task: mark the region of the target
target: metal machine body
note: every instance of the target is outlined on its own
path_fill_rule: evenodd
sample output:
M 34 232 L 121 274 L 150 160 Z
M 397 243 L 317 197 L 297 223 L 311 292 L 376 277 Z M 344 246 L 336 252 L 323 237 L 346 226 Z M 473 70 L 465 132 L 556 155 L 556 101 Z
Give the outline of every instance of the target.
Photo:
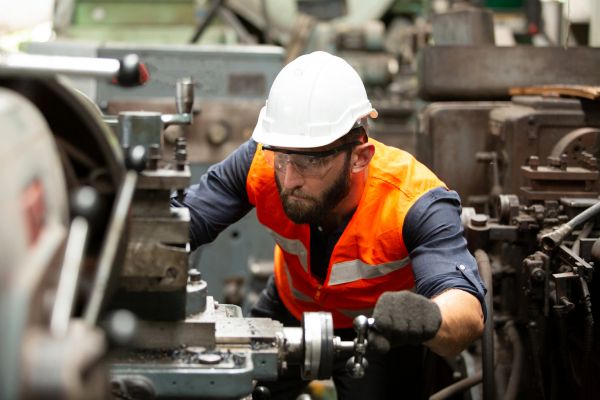
M 184 140 L 178 140 L 172 161 L 163 152 L 164 125 L 192 123 L 192 80 L 179 81 L 176 93 L 177 114 L 128 111 L 115 116 L 103 116 L 88 100 L 49 77 L 41 79 L 21 75 L 0 65 L 0 116 L 7 129 L 8 149 L 0 177 L 8 190 L 1 198 L 6 220 L 15 224 L 15 233 L 2 229 L 2 289 L 0 315 L 10 329 L 2 331 L 0 377 L 2 398 L 105 398 L 111 394 L 117 398 L 240 398 L 251 394 L 256 380 L 274 380 L 290 365 L 300 365 L 304 379 L 325 379 L 331 376 L 334 358 L 354 354 L 348 370 L 354 377 L 361 377 L 366 367 L 365 352 L 366 318 L 355 327 L 360 336 L 357 342 L 345 342 L 334 336 L 330 313 L 307 313 L 300 328 L 283 327 L 278 321 L 262 318 L 244 318 L 239 306 L 220 304 L 211 297 L 199 271 L 187 269 L 189 216 L 187 209 L 170 210 L 170 196 L 191 184 Z M 73 132 L 84 121 L 89 129 Z M 163 309 L 148 309 L 163 301 Z M 125 155 L 116 147 L 117 137 Z M 116 128 L 112 133 L 106 122 Z M 139 301 L 154 300 L 150 305 Z M 11 167 L 20 166 L 16 174 Z
M 191 115 L 193 104 L 193 81 L 186 79 L 178 83 L 176 98 L 179 113 L 167 117 L 156 112 L 121 111 L 115 125 L 122 147 L 144 146 L 150 154 L 145 169 L 140 171 L 131 207 L 132 220 L 127 252 L 119 282 L 119 290 L 110 307 L 114 309 L 128 309 L 140 318 L 130 349 L 118 353 L 111 367 L 113 394 L 118 397 L 136 397 L 143 393 L 153 397 L 206 398 L 239 398 L 252 392 L 255 380 L 274 380 L 291 364 L 300 365 L 305 380 L 330 378 L 334 358 L 342 351 L 356 351 L 358 367 L 352 363 L 352 376 L 361 377 L 367 365 L 364 360 L 365 346 L 343 341 L 333 335 L 333 325 L 330 313 L 306 313 L 301 328 L 285 328 L 278 321 L 262 318 L 243 318 L 241 308 L 235 305 L 220 304 L 207 294 L 207 285 L 198 269 L 188 270 L 187 259 L 189 255 L 189 211 L 185 208 L 170 209 L 171 192 L 179 197 L 190 182 L 186 141 L 178 138 L 174 157 L 168 157 L 163 146 L 164 126 L 179 121 L 189 125 L 193 119 L 184 120 L 183 115 Z M 363 322 L 357 329 L 365 340 L 366 326 Z M 105 120 L 115 121 L 114 116 L 105 116 Z
M 431 103 L 425 110 L 419 138 L 422 158 L 452 189 L 456 189 L 463 199 L 463 222 L 469 248 L 476 254 L 483 274 L 490 275 L 487 325 L 491 325 L 483 340 L 483 398 L 560 398 L 568 396 L 579 398 L 594 398 L 600 390 L 592 372 L 596 370 L 600 359 L 599 343 L 600 333 L 593 321 L 599 317 L 594 303 L 599 293 L 599 282 L 594 272 L 597 256 L 593 248 L 599 241 L 597 216 L 593 211 L 598 203 L 598 127 L 600 111 L 598 100 L 552 96 L 517 96 L 508 101 L 486 101 L 486 79 L 479 93 L 470 92 L 471 81 L 461 91 L 451 90 L 457 98 L 479 95 L 482 100 Z M 593 83 L 580 73 L 578 79 Z M 547 73 L 561 74 L 560 68 Z M 557 236 L 553 246 L 546 243 Z M 513 81 L 518 86 L 520 77 Z M 439 54 L 449 51 L 441 48 Z
M 421 54 L 419 67 L 420 93 L 426 100 L 444 100 L 429 104 L 423 111 L 418 137 L 417 156 L 461 196 L 463 205 L 462 218 L 468 245 L 475 256 L 488 289 L 486 297 L 487 319 L 481 347 L 481 369 L 432 397 L 438 400 L 482 382 L 482 398 L 516 399 L 597 398 L 600 389 L 594 375 L 600 363 L 600 331 L 597 326 L 600 283 L 595 270 L 598 262 L 597 248 L 600 241 L 598 211 L 598 130 L 600 102 L 586 95 L 584 88 L 597 86 L 598 49 L 550 47 L 543 48 L 448 45 L 427 47 Z M 558 84 L 573 90 L 567 97 L 545 88 L 544 95 L 510 96 L 511 88 Z
M 260 110 L 276 75 L 283 65 L 283 49 L 273 46 L 258 46 L 127 45 L 76 43 L 59 41 L 39 44 L 30 43 L 27 51 L 34 53 L 116 57 L 133 51 L 142 56 L 152 79 L 140 88 L 121 88 L 99 81 L 76 79 L 73 83 L 90 96 L 106 114 L 114 116 L 110 122 L 115 125 L 118 113 L 143 110 L 156 113 L 173 115 L 178 113 L 173 97 L 177 80 L 183 77 L 192 77 L 194 84 L 194 102 L 191 125 L 166 125 L 161 141 L 162 154 L 167 160 L 176 150 L 176 139 L 182 137 L 186 139 L 187 165 L 191 172 L 190 183 L 195 183 L 210 165 L 223 159 L 250 137 Z M 267 276 L 272 272 L 273 240 L 257 221 L 253 211 L 225 230 L 215 241 L 204 246 L 192 255 L 192 264 L 202 271 L 204 278 L 211 283 L 211 293 L 218 301 L 243 305 L 246 310 L 264 285 Z M 166 204 L 162 204 L 163 212 L 168 212 Z M 165 303 L 158 301 L 157 307 Z
M 2 196 L 1 274 L 0 315 L 2 319 L 0 382 L 0 397 L 9 399 L 50 397 L 61 398 L 102 398 L 107 383 L 107 371 L 102 359 L 107 347 L 106 336 L 98 326 L 86 323 L 74 306 L 84 294 L 83 288 L 93 280 L 95 270 L 91 267 L 104 252 L 101 240 L 107 232 L 107 224 L 101 220 L 104 213 L 111 209 L 123 170 L 108 129 L 102 123 L 96 109 L 79 94 L 51 78 L 34 78 L 31 71 L 21 75 L 0 64 L 0 84 L 4 141 L 1 174 L 4 189 Z M 70 196 L 84 186 L 96 193 L 102 204 L 90 213 L 79 214 L 86 206 L 73 209 L 69 206 L 82 204 Z M 88 229 L 94 219 L 94 229 Z M 67 275 L 61 271 L 75 271 Z M 121 246 L 115 246 L 117 254 Z

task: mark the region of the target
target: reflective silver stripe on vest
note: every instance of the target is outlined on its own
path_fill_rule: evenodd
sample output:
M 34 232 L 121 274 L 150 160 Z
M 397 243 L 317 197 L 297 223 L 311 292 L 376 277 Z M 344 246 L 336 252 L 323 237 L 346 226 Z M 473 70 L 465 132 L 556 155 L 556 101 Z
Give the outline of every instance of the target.
M 338 311 L 345 316 L 351 319 L 353 319 L 359 315 L 363 315 L 370 318 L 373 312 L 373 308 L 367 308 L 365 309 L 354 310 L 346 309 L 339 309 Z
M 378 265 L 370 265 L 358 260 L 347 261 L 335 264 L 332 267 L 330 278 L 328 284 L 331 286 L 356 281 L 362 279 L 370 279 L 380 277 L 396 271 L 406 266 L 410 263 L 410 256 L 403 259 Z
M 308 302 L 313 302 L 313 299 L 299 291 L 295 288 L 288 268 L 287 263 L 284 263 L 284 268 L 291 291 L 293 296 L 297 299 L 301 301 Z
M 297 256 L 304 270 L 308 273 L 307 249 L 301 241 L 297 239 L 289 239 L 282 236 L 272 230 L 269 230 L 274 239 L 279 246 L 286 252 Z

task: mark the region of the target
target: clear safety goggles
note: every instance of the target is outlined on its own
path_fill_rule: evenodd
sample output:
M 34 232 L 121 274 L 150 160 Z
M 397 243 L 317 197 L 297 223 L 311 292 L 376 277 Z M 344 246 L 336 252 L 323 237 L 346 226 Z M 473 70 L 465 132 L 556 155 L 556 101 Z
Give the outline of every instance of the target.
M 285 173 L 287 165 L 291 164 L 298 173 L 306 177 L 321 177 L 325 175 L 331 166 L 330 162 L 337 154 L 362 143 L 358 141 L 354 141 L 343 144 L 331 149 L 319 152 L 309 152 L 297 150 L 276 149 L 266 145 L 263 145 L 262 149 L 265 159 L 274 166 L 275 170 L 281 173 Z

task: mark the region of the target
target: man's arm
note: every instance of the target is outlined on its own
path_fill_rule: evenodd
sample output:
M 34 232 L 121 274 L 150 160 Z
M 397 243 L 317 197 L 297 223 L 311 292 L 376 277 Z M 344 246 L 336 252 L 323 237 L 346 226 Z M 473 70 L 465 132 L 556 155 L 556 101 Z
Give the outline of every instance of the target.
M 439 307 L 442 319 L 441 325 L 434 338 L 424 343 L 435 352 L 444 356 L 457 354 L 483 333 L 484 315 L 484 301 L 485 289 L 478 273 L 476 262 L 467 249 L 460 218 L 460 201 L 458 195 L 443 188 L 438 188 L 430 191 L 415 203 L 407 215 L 403 234 L 407 248 L 410 253 L 416 284 L 417 293 L 429 298 Z
M 423 343 L 436 353 L 442 356 L 451 356 L 459 353 L 471 343 L 482 335 L 484 326 L 484 319 L 481 305 L 477 298 L 468 292 L 458 289 L 450 289 L 438 295 L 431 300 L 439 306 L 442 319 L 441 325 L 434 338 Z
M 210 167 L 208 171 L 201 177 L 199 183 L 188 188 L 181 203 L 174 196 L 171 200 L 171 205 L 175 207 L 185 206 L 189 208 L 191 217 L 190 232 L 190 238 L 192 250 L 203 244 L 213 241 L 222 230 L 237 221 L 251 210 L 252 206 L 248 199 L 246 188 L 246 180 L 257 146 L 256 142 L 250 139 L 242 145 L 222 161 Z

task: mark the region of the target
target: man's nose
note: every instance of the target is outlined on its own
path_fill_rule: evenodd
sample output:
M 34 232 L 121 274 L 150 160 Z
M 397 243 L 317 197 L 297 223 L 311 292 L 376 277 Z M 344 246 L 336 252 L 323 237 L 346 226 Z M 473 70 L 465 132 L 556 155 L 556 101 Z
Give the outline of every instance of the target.
M 297 171 L 295 167 L 292 163 L 288 162 L 285 167 L 284 171 L 283 184 L 283 188 L 288 189 L 299 187 L 304 183 L 304 179 L 302 175 Z

